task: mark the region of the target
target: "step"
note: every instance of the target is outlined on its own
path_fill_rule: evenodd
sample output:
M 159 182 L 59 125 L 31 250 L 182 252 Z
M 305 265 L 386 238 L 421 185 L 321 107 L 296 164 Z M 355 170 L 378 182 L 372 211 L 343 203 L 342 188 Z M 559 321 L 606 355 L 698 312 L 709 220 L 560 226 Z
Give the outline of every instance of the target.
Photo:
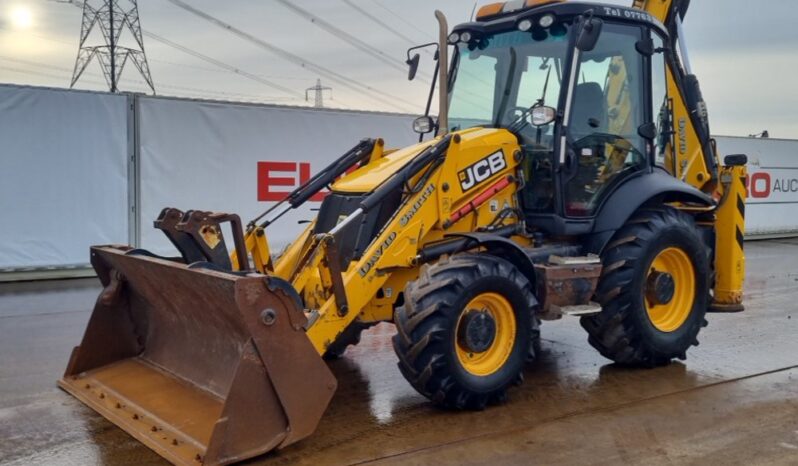
M 602 311 L 602 307 L 597 303 L 591 303 L 584 305 L 579 305 L 560 307 L 556 309 L 561 315 L 573 317 L 583 317 L 597 315 Z

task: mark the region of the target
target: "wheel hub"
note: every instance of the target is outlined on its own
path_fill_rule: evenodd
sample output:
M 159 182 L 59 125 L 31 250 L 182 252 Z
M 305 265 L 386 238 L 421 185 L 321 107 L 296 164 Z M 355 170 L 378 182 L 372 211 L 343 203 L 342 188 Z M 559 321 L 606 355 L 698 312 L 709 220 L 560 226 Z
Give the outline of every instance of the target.
M 673 300 L 675 293 L 675 281 L 672 275 L 668 273 L 653 271 L 649 276 L 647 281 L 646 294 L 647 299 L 654 305 L 663 305 L 668 304 Z
M 477 353 L 482 353 L 488 350 L 493 343 L 496 337 L 496 321 L 490 313 L 485 311 L 470 310 L 464 316 L 459 328 L 458 336 L 459 342 L 462 347 L 470 352 Z

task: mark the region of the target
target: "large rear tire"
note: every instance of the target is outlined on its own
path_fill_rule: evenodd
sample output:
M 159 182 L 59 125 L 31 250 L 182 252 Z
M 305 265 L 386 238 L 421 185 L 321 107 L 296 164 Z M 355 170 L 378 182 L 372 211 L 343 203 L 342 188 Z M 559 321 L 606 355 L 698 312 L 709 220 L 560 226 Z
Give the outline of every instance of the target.
M 457 409 L 483 409 L 487 404 L 505 401 L 507 388 L 515 382 L 521 383 L 524 363 L 534 358 L 539 335 L 538 321 L 534 313 L 537 303 L 528 280 L 516 267 L 506 260 L 486 254 L 462 254 L 442 259 L 434 265 L 422 269 L 419 279 L 408 284 L 405 290 L 405 303 L 395 311 L 396 334 L 392 343 L 399 360 L 399 369 L 416 390 L 440 406 Z
M 705 316 L 709 301 L 710 271 L 707 249 L 691 216 L 672 208 L 665 207 L 657 209 L 645 209 L 636 214 L 615 236 L 602 255 L 604 269 L 595 295 L 603 310 L 599 315 L 580 319 L 589 336 L 589 343 L 605 357 L 622 365 L 652 367 L 668 364 L 675 358 L 686 359 L 687 350 L 698 343 L 697 337 L 702 327 L 708 325 Z

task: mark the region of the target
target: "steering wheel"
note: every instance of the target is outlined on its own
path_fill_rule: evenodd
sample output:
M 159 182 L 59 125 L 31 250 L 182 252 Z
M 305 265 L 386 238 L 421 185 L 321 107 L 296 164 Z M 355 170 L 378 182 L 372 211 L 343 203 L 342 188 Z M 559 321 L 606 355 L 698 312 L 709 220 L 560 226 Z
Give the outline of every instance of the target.
M 643 154 L 627 139 L 618 135 L 607 133 L 597 132 L 586 136 L 574 142 L 573 146 L 578 153 L 580 149 L 610 146 L 614 149 L 612 152 L 605 152 L 603 159 L 600 164 L 602 166 L 598 173 L 610 173 L 630 167 L 626 161 L 629 153 L 633 154 L 633 158 L 639 160 L 644 158 Z M 626 155 L 622 168 L 618 168 L 619 164 L 613 164 L 613 161 L 619 159 L 611 157 L 615 151 L 619 152 Z
M 609 145 L 624 151 L 630 152 L 639 157 L 643 157 L 643 154 L 627 139 L 618 135 L 608 133 L 596 132 L 579 139 L 573 143 L 573 147 L 577 149 L 583 148 L 600 146 L 605 145 Z M 623 142 L 620 144 L 617 142 Z
M 523 117 L 526 124 L 530 123 L 528 118 L 531 111 L 531 107 L 514 106 L 509 108 L 505 112 L 505 118 L 507 122 L 514 123 L 520 121 L 522 117 Z

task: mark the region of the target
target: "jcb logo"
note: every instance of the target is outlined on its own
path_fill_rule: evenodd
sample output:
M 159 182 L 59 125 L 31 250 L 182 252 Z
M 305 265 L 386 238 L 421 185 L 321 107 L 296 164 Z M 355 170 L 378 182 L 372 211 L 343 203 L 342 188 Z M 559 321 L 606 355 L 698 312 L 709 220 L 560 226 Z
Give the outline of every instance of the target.
M 470 190 L 478 184 L 488 179 L 508 166 L 502 151 L 498 151 L 477 162 L 458 173 L 458 175 L 461 187 L 464 192 Z

